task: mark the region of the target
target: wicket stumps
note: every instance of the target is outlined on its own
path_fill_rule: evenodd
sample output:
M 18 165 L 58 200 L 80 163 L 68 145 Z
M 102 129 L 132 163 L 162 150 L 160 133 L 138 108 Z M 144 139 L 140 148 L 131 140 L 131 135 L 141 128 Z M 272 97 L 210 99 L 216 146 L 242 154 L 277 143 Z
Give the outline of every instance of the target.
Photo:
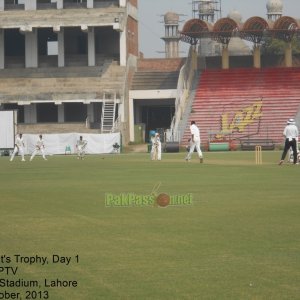
M 262 164 L 262 147 L 258 145 L 256 146 L 255 147 L 255 162 L 258 166 L 258 164 Z

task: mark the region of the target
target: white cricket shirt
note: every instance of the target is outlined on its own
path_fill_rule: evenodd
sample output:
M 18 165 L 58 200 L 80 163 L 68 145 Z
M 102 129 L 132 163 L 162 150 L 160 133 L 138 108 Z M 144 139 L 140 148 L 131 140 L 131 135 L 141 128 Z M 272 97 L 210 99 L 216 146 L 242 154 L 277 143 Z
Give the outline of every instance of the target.
M 194 140 L 200 140 L 200 131 L 198 127 L 194 124 L 193 123 L 190 127 L 190 131 L 193 136 L 194 136 Z
M 287 125 L 284 130 L 283 134 L 286 138 L 290 140 L 295 139 L 297 139 L 299 134 L 297 126 L 295 125 L 289 124 L 291 125 Z
M 22 138 L 18 137 L 17 136 L 15 144 L 19 147 L 23 147 L 24 142 L 23 141 L 23 136 Z

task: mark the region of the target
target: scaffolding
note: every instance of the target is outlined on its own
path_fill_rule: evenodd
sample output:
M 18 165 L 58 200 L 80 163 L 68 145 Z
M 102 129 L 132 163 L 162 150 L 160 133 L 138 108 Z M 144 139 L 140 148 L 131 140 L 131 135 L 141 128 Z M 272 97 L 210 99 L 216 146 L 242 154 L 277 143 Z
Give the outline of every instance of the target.
M 193 0 L 192 3 L 192 8 L 193 18 L 198 18 L 202 20 L 214 23 L 215 19 L 218 19 L 222 17 L 222 11 L 221 0 Z

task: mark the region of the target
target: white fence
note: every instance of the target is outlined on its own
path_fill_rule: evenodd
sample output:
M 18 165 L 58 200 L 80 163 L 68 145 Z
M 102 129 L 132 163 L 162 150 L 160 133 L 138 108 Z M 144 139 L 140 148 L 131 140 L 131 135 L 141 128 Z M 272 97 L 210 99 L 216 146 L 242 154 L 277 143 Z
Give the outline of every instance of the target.
M 121 142 L 121 137 L 120 133 L 102 134 L 92 134 L 70 133 L 66 133 L 64 134 L 43 134 L 43 138 L 45 146 L 45 151 L 47 155 L 60 154 L 65 154 L 66 150 L 70 149 L 72 154 L 76 152 L 76 144 L 80 136 L 87 141 L 86 152 L 88 154 L 94 154 L 115 153 L 113 146 L 116 142 L 119 146 Z M 40 135 L 34 134 L 23 134 L 24 141 L 25 145 L 25 154 L 31 154 L 35 148 L 35 145 Z

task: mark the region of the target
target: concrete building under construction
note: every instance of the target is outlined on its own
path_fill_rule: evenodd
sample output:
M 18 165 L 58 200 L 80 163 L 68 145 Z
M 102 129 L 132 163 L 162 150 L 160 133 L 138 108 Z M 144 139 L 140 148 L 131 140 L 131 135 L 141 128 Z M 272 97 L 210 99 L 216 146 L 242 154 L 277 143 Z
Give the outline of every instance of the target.
M 138 55 L 137 0 L 56 0 L 0 0 L 0 109 L 14 109 L 18 111 L 18 131 L 25 133 L 31 133 L 68 132 L 72 131 L 85 132 L 112 132 L 115 125 L 124 122 L 125 114 L 125 103 L 127 84 L 127 78 L 130 60 L 134 66 Z

